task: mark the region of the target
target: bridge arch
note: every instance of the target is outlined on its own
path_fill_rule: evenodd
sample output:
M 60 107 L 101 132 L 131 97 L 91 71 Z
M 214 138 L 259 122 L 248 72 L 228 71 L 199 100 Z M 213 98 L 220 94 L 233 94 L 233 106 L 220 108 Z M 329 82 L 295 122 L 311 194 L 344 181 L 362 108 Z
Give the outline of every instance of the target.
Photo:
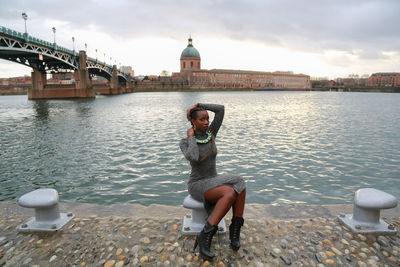
M 115 94 L 132 91 L 130 80 L 131 79 L 128 74 L 118 70 L 116 66 L 108 65 L 93 58 L 87 57 L 86 51 L 82 51 L 76 52 L 49 42 L 30 36 L 26 33 L 22 33 L 0 26 L 0 59 L 4 59 L 10 61 L 32 68 L 32 93 L 29 94 L 29 99 L 68 97 L 94 97 L 93 89 L 91 84 L 90 77 L 97 76 L 103 77 L 109 81 L 110 90 L 109 94 Z M 57 92 L 56 84 L 48 85 L 46 78 L 46 73 L 53 73 L 67 71 L 75 71 L 76 82 L 75 83 L 75 89 L 65 86 Z

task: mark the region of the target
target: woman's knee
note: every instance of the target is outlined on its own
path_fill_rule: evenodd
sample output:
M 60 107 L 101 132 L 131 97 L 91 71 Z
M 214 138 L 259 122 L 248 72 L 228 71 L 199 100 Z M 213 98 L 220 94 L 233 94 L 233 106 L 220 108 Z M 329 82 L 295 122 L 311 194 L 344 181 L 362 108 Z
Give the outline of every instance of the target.
M 212 202 L 214 201 L 218 201 L 218 200 L 223 198 L 230 201 L 235 201 L 237 196 L 237 195 L 234 189 L 230 186 L 220 186 L 213 189 L 206 191 L 204 197 L 205 195 L 205 199 Z
M 224 192 L 223 197 L 233 202 L 236 200 L 238 194 L 235 191 L 232 187 L 228 186 L 229 187 L 224 188 Z

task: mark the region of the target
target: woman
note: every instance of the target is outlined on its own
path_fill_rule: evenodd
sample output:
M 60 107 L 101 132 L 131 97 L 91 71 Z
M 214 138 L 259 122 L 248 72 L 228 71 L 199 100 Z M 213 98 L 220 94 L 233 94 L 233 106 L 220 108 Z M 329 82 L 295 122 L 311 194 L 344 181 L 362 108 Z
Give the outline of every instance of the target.
M 215 140 L 219 129 L 222 123 L 224 115 L 224 106 L 215 104 L 195 104 L 187 110 L 187 117 L 193 126 L 187 130 L 187 138 L 182 139 L 180 143 L 180 147 L 185 157 L 190 163 L 192 168 L 189 182 L 188 183 L 188 190 L 192 197 L 197 200 L 203 202 L 209 216 L 205 225 L 201 232 L 197 236 L 194 248 L 199 245 L 200 254 L 204 259 L 211 260 L 216 256 L 210 252 L 211 241 L 213 236 L 217 231 L 219 223 L 232 206 L 233 212 L 233 217 L 229 228 L 230 244 L 233 250 L 237 251 L 240 247 L 240 230 L 244 221 L 243 216 L 246 192 L 246 186 L 244 181 L 240 176 L 230 175 L 218 175 L 216 169 L 216 162 L 217 148 L 215 144 Z M 207 110 L 214 112 L 215 116 L 213 122 L 209 126 L 209 116 Z

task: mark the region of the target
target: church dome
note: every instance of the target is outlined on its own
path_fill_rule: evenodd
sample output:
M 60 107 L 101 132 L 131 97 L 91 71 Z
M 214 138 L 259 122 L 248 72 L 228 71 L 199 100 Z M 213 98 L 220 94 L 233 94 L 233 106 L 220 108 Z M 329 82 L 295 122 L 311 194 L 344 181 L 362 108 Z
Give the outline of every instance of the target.
M 191 57 L 200 58 L 200 55 L 197 49 L 193 47 L 192 43 L 192 39 L 190 37 L 188 40 L 188 46 L 182 51 L 181 56 L 180 58 L 182 59 L 187 57 Z

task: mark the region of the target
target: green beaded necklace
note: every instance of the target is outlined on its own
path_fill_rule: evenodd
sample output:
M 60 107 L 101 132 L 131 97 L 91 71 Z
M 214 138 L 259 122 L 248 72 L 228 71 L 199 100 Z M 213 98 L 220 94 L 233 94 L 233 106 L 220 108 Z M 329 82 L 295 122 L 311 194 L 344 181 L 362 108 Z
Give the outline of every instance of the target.
M 212 136 L 210 130 L 207 130 L 207 138 L 202 140 L 200 140 L 195 137 L 196 142 L 200 144 L 205 144 L 209 142 L 210 141 Z

